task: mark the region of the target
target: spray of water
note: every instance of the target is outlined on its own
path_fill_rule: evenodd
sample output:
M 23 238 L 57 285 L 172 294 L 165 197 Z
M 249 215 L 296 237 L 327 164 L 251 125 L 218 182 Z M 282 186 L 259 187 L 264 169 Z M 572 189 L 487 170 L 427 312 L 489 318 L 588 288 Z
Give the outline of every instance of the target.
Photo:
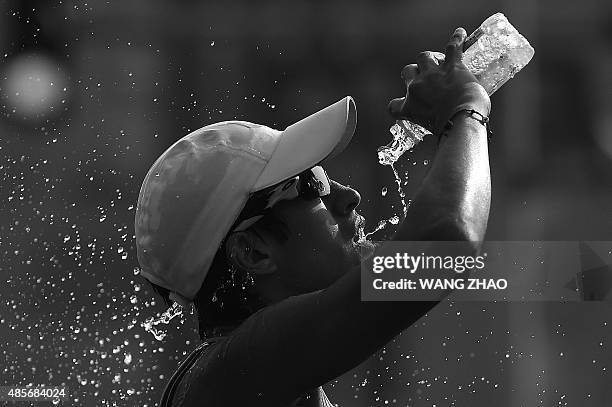
M 392 164 L 391 163 L 391 168 L 392 168 L 397 186 L 397 188 L 401 201 L 403 209 L 403 218 L 405 218 L 407 213 L 408 207 L 405 201 L 405 194 L 402 188 L 402 182 L 396 169 L 394 165 Z M 393 223 L 396 224 L 398 223 Z
M 409 205 L 406 202 L 406 197 L 402 187 L 402 181 L 400 177 L 398 172 L 393 163 L 388 163 L 392 169 L 397 187 L 398 194 L 399 194 L 402 205 L 402 216 L 401 220 L 397 214 L 388 219 L 379 221 L 375 229 L 365 234 L 363 230 L 364 229 L 360 228 L 360 240 L 367 240 L 368 237 L 381 230 L 387 227 L 388 224 L 397 225 L 401 222 L 402 219 L 405 219 Z M 382 191 L 382 196 L 386 196 L 387 192 L 386 186 Z
M 161 341 L 166 337 L 167 333 L 164 329 L 156 328 L 158 325 L 162 324 L 166 325 L 170 323 L 171 320 L 177 316 L 183 316 L 183 307 L 175 301 L 172 306 L 165 311 L 160 317 L 156 319 L 153 317 L 148 318 L 145 322 L 141 324 L 145 331 L 150 333 L 154 336 L 156 340 Z
M 398 120 L 389 130 L 393 137 L 392 141 L 388 144 L 379 148 L 377 153 L 380 165 L 393 165 L 403 153 L 410 150 L 423 140 L 423 138 L 431 133 L 425 129 L 411 122 L 404 120 Z
M 402 181 L 394 164 L 405 151 L 409 151 L 422 141 L 424 137 L 430 133 L 424 129 L 409 122 L 404 120 L 396 122 L 390 129 L 393 139 L 388 145 L 380 147 L 378 151 L 379 164 L 383 165 L 390 166 L 393 172 L 395 181 L 402 205 L 402 219 L 405 219 L 409 205 L 406 201 L 405 193 L 402 188 Z M 365 238 L 383 229 L 389 224 L 396 225 L 400 223 L 401 219 L 396 215 L 386 220 L 381 220 L 373 231 L 366 234 Z M 387 189 L 383 188 L 382 196 L 386 195 Z M 404 181 L 404 186 L 408 182 Z M 406 171 L 406 179 L 408 174 Z

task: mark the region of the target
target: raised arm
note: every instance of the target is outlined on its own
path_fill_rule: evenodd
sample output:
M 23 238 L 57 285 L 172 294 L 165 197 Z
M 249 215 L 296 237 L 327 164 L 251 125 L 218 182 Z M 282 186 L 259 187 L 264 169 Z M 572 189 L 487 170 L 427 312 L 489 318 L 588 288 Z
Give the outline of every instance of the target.
M 361 302 L 360 268 L 354 268 L 325 290 L 291 297 L 254 314 L 214 350 L 215 354 L 199 369 L 202 387 L 194 388 L 190 399 L 203 401 L 197 395 L 218 391 L 219 400 L 227 405 L 272 406 L 287 405 L 304 392 L 330 381 L 360 363 L 431 309 L 437 302 Z M 420 54 L 419 67 L 409 66 L 404 71 L 410 94 L 400 105 L 393 103 L 394 113 L 440 129 L 452 116 L 454 125 L 442 139 L 435 161 L 418 194 L 396 239 L 429 240 L 481 240 L 485 230 L 489 207 L 489 176 L 485 126 L 461 112 L 454 115 L 461 108 L 467 107 L 488 116 L 490 108 L 488 96 L 460 62 L 461 47 L 466 33 L 462 30 L 452 37 L 446 51 L 446 64 L 437 65 L 432 54 Z
M 393 240 L 470 240 L 476 248 L 485 236 L 490 204 L 490 177 L 486 126 L 480 122 L 482 116 L 488 117 L 490 112 L 490 101 L 486 92 L 461 61 L 463 43 L 466 35 L 464 29 L 457 29 L 447 47 L 445 57 L 428 52 L 419 54 L 417 65 L 408 65 L 402 72 L 407 88 L 407 96 L 390 102 L 390 113 L 397 118 L 407 118 L 427 127 L 440 137 L 439 147 L 431 168 L 417 192 L 405 220 Z M 474 110 L 479 114 L 469 115 L 468 110 Z M 452 127 L 446 125 L 451 119 Z

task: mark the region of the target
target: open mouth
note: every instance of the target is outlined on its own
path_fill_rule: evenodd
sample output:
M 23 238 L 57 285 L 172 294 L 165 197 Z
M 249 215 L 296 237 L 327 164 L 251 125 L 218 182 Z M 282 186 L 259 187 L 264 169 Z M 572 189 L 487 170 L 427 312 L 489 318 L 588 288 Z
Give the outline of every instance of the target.
M 354 236 L 352 240 L 353 240 L 354 243 L 359 243 L 365 241 L 366 239 L 364 230 L 365 226 L 365 218 L 359 215 L 356 223 L 355 226 L 356 231 Z
M 361 261 L 372 256 L 376 248 L 376 244 L 368 239 L 364 229 L 365 229 L 366 223 L 365 218 L 359 215 L 355 225 L 355 234 L 352 240 L 353 245 L 358 250 L 360 261 Z

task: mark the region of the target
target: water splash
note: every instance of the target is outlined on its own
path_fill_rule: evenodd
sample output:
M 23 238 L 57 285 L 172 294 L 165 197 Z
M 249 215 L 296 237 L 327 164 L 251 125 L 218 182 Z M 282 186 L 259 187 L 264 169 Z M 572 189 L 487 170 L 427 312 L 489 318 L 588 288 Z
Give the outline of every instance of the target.
M 393 139 L 390 143 L 378 149 L 378 158 L 380 164 L 390 166 L 393 172 L 395 181 L 402 205 L 403 213 L 403 218 L 405 218 L 407 213 L 408 207 L 406 203 L 406 197 L 402 187 L 402 181 L 394 164 L 404 152 L 413 149 L 427 135 L 431 133 L 419 126 L 408 121 L 401 120 L 396 122 L 390 129 Z M 386 227 L 387 223 L 397 225 L 400 221 L 397 215 L 385 221 L 380 221 L 375 230 L 366 234 L 368 236 Z M 382 196 L 385 196 L 387 192 L 386 186 L 382 191 Z M 404 181 L 405 186 L 408 181 Z M 408 174 L 406 173 L 406 179 Z
M 402 216 L 401 220 L 397 214 L 386 220 L 381 220 L 373 231 L 365 233 L 362 226 L 359 227 L 359 241 L 365 241 L 368 237 L 381 230 L 385 228 L 388 224 L 397 225 L 401 222 L 402 219 L 405 219 L 409 205 L 406 202 L 406 196 L 404 191 L 402 187 L 402 181 L 397 170 L 393 164 L 390 164 L 394 174 L 395 182 L 397 186 L 397 190 L 402 204 Z M 387 194 L 387 186 L 382 189 L 381 195 L 384 196 Z M 407 177 L 407 171 L 406 174 Z
M 145 322 L 141 324 L 145 331 L 150 333 L 154 336 L 156 340 L 161 341 L 166 337 L 167 333 L 164 329 L 156 328 L 157 325 L 162 324 L 168 325 L 171 320 L 177 316 L 183 316 L 183 307 L 175 301 L 172 306 L 165 311 L 160 317 L 156 319 L 153 317 L 148 318 Z
M 378 231 L 384 229 L 382 228 L 386 227 L 388 221 L 386 220 L 380 220 L 376 228 L 372 231 L 365 234 L 365 238 L 367 239 L 368 237 L 372 235 Z
M 402 188 L 402 181 L 397 171 L 397 170 L 393 164 L 391 164 L 391 168 L 392 168 L 397 186 L 397 188 L 403 208 L 403 218 L 405 218 L 407 213 L 408 207 L 405 200 L 405 194 Z
M 388 222 L 394 225 L 395 225 L 399 224 L 400 220 L 400 218 L 396 215 L 388 219 Z
M 368 239 L 368 237 L 385 228 L 388 224 L 397 225 L 401 222 L 399 216 L 395 215 L 390 218 L 386 220 L 383 220 L 379 221 L 375 229 L 370 232 L 366 233 L 364 233 L 363 237 L 364 241 Z M 363 231 L 360 231 L 360 241 L 361 239 L 361 232 Z
M 367 219 L 363 218 L 358 227 L 358 239 L 356 243 L 360 246 L 362 258 L 369 258 L 373 254 L 377 244 L 367 239 L 367 236 L 365 232 L 365 223 Z
M 407 151 L 413 149 L 416 145 L 422 141 L 425 136 L 431 134 L 431 133 L 422 127 L 405 120 L 398 120 L 389 130 L 393 137 L 392 141 L 388 144 L 379 148 L 377 153 L 380 165 L 392 165 Z

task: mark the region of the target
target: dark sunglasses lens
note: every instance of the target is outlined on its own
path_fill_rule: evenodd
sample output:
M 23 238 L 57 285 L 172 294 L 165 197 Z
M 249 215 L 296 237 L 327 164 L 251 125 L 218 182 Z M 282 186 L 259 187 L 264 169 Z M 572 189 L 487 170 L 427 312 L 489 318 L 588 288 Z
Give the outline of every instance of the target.
M 316 167 L 304 173 L 300 177 L 300 196 L 301 196 L 307 199 L 312 199 L 324 196 L 329 195 L 330 189 L 328 178 L 324 171 L 321 167 Z

